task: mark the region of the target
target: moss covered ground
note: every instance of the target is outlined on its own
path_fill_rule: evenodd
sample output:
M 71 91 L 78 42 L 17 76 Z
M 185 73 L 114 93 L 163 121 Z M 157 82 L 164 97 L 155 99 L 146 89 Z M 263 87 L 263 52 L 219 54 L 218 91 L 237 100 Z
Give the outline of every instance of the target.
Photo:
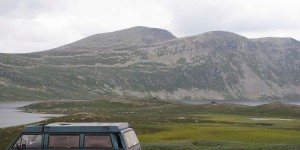
M 42 122 L 44 123 L 59 122 L 129 122 L 136 131 L 144 150 L 152 150 L 201 149 L 282 149 L 300 149 L 300 106 L 287 105 L 279 103 L 274 103 L 258 106 L 246 106 L 230 104 L 218 104 L 192 105 L 169 101 L 162 101 L 154 99 L 145 100 L 133 99 L 120 99 L 104 100 L 95 101 L 50 101 L 37 103 L 21 108 L 22 109 L 30 112 L 41 113 L 65 114 L 66 116 L 50 119 Z M 24 126 L 0 129 L 0 149 L 4 149 L 20 131 Z M 257 117 L 262 118 L 273 118 L 294 119 L 292 120 L 254 120 L 248 119 Z

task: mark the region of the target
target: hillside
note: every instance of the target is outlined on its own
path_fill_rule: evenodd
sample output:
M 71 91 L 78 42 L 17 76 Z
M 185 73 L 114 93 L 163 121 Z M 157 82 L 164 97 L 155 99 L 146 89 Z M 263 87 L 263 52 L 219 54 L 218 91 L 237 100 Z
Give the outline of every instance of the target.
M 189 37 L 177 38 L 170 32 L 161 29 L 142 27 L 133 28 L 107 33 L 97 34 L 64 46 L 45 51 L 18 55 L 6 54 L 0 54 L 0 99 L 8 100 L 25 99 L 97 99 L 104 96 L 121 96 L 156 97 L 164 99 L 280 99 L 293 99 L 300 98 L 300 42 L 290 38 L 269 38 L 249 39 L 231 32 L 215 31 Z

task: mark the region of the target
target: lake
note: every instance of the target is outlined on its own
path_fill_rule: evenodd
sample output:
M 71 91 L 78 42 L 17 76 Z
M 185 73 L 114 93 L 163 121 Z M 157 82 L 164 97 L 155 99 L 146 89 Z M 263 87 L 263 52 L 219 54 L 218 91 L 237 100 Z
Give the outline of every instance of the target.
M 16 108 L 28 105 L 33 103 L 35 102 L 0 102 L 0 128 L 15 126 L 32 123 L 37 122 L 48 119 L 50 118 L 63 116 L 64 115 L 48 114 L 42 114 L 28 113 L 24 111 L 16 109 Z
M 21 125 L 26 124 L 37 122 L 48 119 L 50 118 L 63 116 L 64 115 L 50 114 L 42 114 L 28 113 L 18 109 L 16 108 L 28 105 L 33 103 L 35 102 L 0 102 L 0 128 L 2 128 Z M 218 104 L 235 104 L 251 106 L 256 106 L 270 103 L 275 101 L 253 100 L 187 100 L 183 102 L 185 102 L 191 104 L 208 104 L 214 102 Z M 280 102 L 288 104 L 299 105 L 300 107 L 300 99 L 299 101 L 293 100 L 295 101 L 289 100 L 285 100 L 287 101 L 280 101 Z
M 275 101 L 259 100 L 186 100 L 182 102 L 184 102 L 190 104 L 209 104 L 213 102 L 213 103 L 220 104 L 234 104 L 250 106 L 256 106 L 266 104 L 273 102 L 280 102 L 285 104 L 289 104 L 296 105 L 300 106 L 300 100 L 285 100 Z

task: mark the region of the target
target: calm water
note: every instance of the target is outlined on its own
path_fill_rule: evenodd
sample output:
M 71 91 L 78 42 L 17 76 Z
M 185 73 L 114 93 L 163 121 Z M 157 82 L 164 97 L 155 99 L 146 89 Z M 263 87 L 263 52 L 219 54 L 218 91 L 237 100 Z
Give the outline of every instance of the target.
M 267 121 L 271 120 L 280 121 L 295 121 L 295 119 L 290 119 L 276 118 L 249 118 L 250 120 L 263 121 L 267 120 Z
M 21 110 L 15 108 L 20 107 L 28 105 L 33 103 L 35 102 L 0 102 L 0 128 L 4 128 L 7 127 L 20 125 L 37 122 L 48 119 L 50 118 L 63 116 L 64 115 L 46 114 L 42 114 L 28 113 Z M 218 101 L 213 101 L 216 103 L 236 104 L 243 105 L 252 106 L 256 106 L 264 104 L 267 104 L 274 101 L 252 100 L 216 100 Z M 189 100 L 191 101 L 184 101 L 184 102 L 192 104 L 208 104 L 214 102 L 212 101 L 214 100 L 197 100 L 199 101 L 193 100 Z M 281 101 L 280 102 L 288 104 L 299 105 L 300 107 L 300 100 L 296 101 L 297 100 L 291 101 Z
M 18 107 L 20 107 L 28 105 L 34 103 L 32 102 L 0 102 L 0 128 L 11 127 L 9 126 L 14 126 L 31 123 L 37 122 L 51 118 L 56 117 L 62 116 L 63 115 L 47 114 L 43 114 L 27 113 L 21 110 L 15 109 Z
M 256 106 L 266 104 L 273 102 L 280 102 L 286 104 L 299 105 L 300 107 L 300 100 L 290 100 L 274 101 L 258 100 L 187 100 L 183 102 L 185 102 L 191 104 L 208 104 L 214 102 L 218 104 L 234 104 L 250 106 Z

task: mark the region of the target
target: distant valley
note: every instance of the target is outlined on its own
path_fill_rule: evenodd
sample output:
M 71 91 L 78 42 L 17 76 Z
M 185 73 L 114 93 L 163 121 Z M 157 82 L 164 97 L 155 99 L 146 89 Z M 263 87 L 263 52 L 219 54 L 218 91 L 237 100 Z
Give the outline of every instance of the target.
M 63 46 L 45 51 L 25 54 L 0 54 L 0 100 L 30 100 L 73 99 L 98 99 L 105 97 L 122 96 L 165 99 L 192 100 L 215 99 L 219 100 L 234 99 L 262 99 L 266 100 L 287 99 L 300 99 L 300 42 L 291 38 L 267 38 L 249 39 L 231 32 L 213 31 L 193 36 L 178 38 L 168 31 L 162 29 L 143 27 L 134 27 L 128 29 L 107 33 L 97 34 Z

